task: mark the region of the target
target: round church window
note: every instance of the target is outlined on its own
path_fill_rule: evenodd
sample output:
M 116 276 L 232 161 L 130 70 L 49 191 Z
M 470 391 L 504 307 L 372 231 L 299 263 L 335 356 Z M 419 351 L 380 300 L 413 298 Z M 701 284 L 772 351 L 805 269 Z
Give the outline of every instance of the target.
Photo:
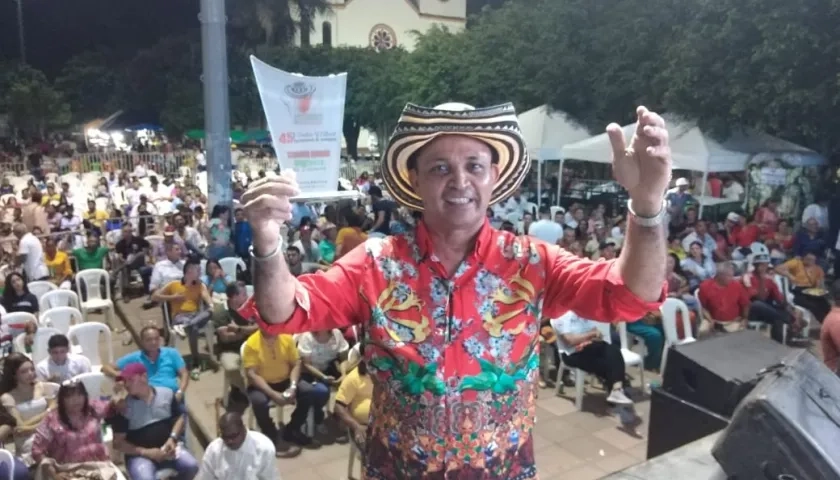
M 397 44 L 396 35 L 392 28 L 383 24 L 378 24 L 371 29 L 369 38 L 371 47 L 375 48 L 377 50 L 386 50 L 395 48 Z

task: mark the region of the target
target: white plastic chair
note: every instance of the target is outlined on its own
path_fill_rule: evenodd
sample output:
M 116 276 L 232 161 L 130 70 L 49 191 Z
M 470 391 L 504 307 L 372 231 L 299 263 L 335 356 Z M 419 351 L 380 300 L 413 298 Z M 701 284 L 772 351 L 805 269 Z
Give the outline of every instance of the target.
M 80 299 L 85 298 L 82 294 L 82 284 L 84 284 L 87 294 L 87 300 L 81 301 L 80 310 L 84 315 L 86 320 L 89 311 L 99 309 L 106 309 L 106 321 L 110 327 L 114 314 L 114 306 L 111 293 L 110 275 L 105 269 L 87 269 L 79 271 L 76 275 L 77 292 Z M 105 290 L 103 293 L 101 284 L 104 280 L 105 286 Z
M 696 340 L 692 335 L 690 316 L 689 310 L 686 304 L 682 300 L 675 298 L 667 298 L 660 308 L 662 316 L 662 324 L 665 336 L 661 362 L 660 372 L 664 375 L 668 351 L 670 347 L 695 342 Z M 677 325 L 677 315 L 678 311 L 681 314 L 684 336 L 683 340 L 679 338 Z
M 0 464 L 5 464 L 7 468 L 8 474 L 6 478 L 1 480 L 13 480 L 14 467 L 15 463 L 13 454 L 7 450 L 3 449 L 0 449 Z
M 39 311 L 42 312 L 46 311 L 52 308 L 65 306 L 79 309 L 80 305 L 79 298 L 77 294 L 71 290 L 61 289 L 57 289 L 46 293 L 39 300 Z
M 56 307 L 40 313 L 40 325 L 57 329 L 63 334 L 67 335 L 72 325 L 83 323 L 84 319 L 80 311 L 73 307 Z
M 32 349 L 31 359 L 34 364 L 36 364 L 49 356 L 48 346 L 48 342 L 51 337 L 55 335 L 60 335 L 63 333 L 57 329 L 49 327 L 40 327 L 34 335 Z
M 638 366 L 640 370 L 640 383 L 644 389 L 644 356 L 629 349 L 628 345 L 626 323 L 624 322 L 620 322 L 616 324 L 619 335 L 620 341 L 621 352 L 625 362 L 625 365 L 630 367 L 634 366 Z M 611 337 L 609 328 L 609 324 L 605 324 L 599 323 L 599 327 L 604 335 L 605 340 L 607 343 L 611 343 Z M 603 325 L 607 327 L 605 332 Z
M 577 368 L 573 368 L 575 378 L 575 406 L 578 411 L 582 410 L 583 404 L 583 398 L 585 391 L 585 382 L 586 372 Z M 562 353 L 560 354 L 560 365 L 558 365 L 557 372 L 555 395 L 558 396 L 563 392 L 564 386 L 562 380 L 562 375 L 565 370 L 572 368 L 565 365 L 562 360 Z M 556 344 L 558 351 L 563 352 L 564 347 L 560 340 L 559 325 L 560 318 L 551 319 L 550 323 L 557 337 Z
M 32 281 L 27 284 L 29 291 L 38 299 L 39 303 L 42 297 L 49 292 L 50 292 L 59 288 L 51 282 L 47 281 Z
M 357 445 L 354 436 L 354 432 L 348 428 L 349 446 L 349 454 L 347 476 L 348 479 L 358 478 L 353 475 L 354 464 L 357 457 L 361 462 L 363 459 L 363 453 L 361 448 Z
M 104 363 L 101 356 L 99 347 L 100 335 L 104 335 L 106 344 L 108 349 L 109 361 L 115 361 L 112 340 L 112 334 L 111 330 L 107 325 L 97 322 L 88 322 L 71 326 L 67 335 L 70 341 L 73 342 L 80 347 L 80 354 L 84 356 L 90 360 L 93 372 L 100 372 Z
M 228 276 L 235 280 L 237 277 L 237 267 L 241 268 L 244 271 L 247 267 L 245 263 L 241 258 L 237 257 L 227 257 L 219 259 L 219 263 L 226 276 Z
M 2 315 L 2 321 L 3 325 L 10 329 L 12 335 L 15 335 L 19 333 L 23 333 L 27 324 L 31 323 L 38 324 L 38 319 L 35 315 L 25 312 L 15 312 Z
M 563 211 L 561 212 L 565 213 L 565 209 L 561 206 L 554 206 L 550 207 L 551 220 L 553 220 L 558 212 Z

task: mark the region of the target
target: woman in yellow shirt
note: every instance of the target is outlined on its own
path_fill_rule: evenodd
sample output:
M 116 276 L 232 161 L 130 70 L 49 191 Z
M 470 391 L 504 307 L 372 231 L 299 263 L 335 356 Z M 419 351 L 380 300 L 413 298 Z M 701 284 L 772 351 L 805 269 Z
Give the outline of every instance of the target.
M 50 274 L 51 281 L 63 289 L 70 289 L 73 275 L 72 267 L 68 255 L 64 252 L 57 249 L 56 243 L 53 237 L 46 237 L 44 247 L 44 260 Z
M 349 428 L 352 434 L 352 439 L 361 450 L 365 441 L 366 432 L 373 392 L 373 383 L 364 360 L 364 345 L 360 342 L 359 347 L 361 360 L 357 367 L 348 373 L 340 384 L 335 400 L 335 413 Z
M 198 339 L 202 330 L 212 318 L 212 309 L 213 301 L 206 287 L 200 280 L 200 263 L 194 259 L 190 259 L 185 263 L 183 279 L 171 282 L 159 289 L 152 294 L 152 300 L 158 302 L 166 302 L 172 327 L 177 335 L 188 338 L 192 366 L 191 371 L 191 378 L 197 379 L 202 367 L 199 362 L 200 355 L 198 347 Z
M 832 310 L 825 289 L 825 272 L 817 263 L 817 256 L 812 253 L 807 253 L 803 256 L 793 258 L 776 268 L 776 273 L 786 277 L 790 280 L 792 290 L 794 294 L 794 303 L 810 311 L 821 324 L 826 315 Z M 822 290 L 823 294 L 819 294 L 813 290 Z

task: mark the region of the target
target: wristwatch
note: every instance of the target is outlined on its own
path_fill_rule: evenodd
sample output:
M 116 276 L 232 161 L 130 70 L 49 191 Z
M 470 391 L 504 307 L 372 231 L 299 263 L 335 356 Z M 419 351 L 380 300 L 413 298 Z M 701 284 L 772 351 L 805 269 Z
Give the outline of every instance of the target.
M 627 203 L 627 208 L 631 215 L 632 221 L 638 225 L 644 227 L 656 227 L 662 225 L 665 214 L 667 205 L 666 200 L 663 199 L 662 205 L 658 213 L 651 217 L 637 215 L 633 207 L 631 198 Z

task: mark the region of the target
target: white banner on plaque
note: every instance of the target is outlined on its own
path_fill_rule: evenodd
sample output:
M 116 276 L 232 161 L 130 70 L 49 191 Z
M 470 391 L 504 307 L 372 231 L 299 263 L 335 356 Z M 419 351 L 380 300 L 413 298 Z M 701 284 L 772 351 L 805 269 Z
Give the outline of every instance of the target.
M 300 199 L 330 197 L 337 193 L 340 170 L 340 159 L 346 89 L 346 73 L 321 77 L 311 77 L 289 73 L 271 66 L 251 55 L 251 62 L 273 144 L 281 169 L 290 168 L 295 171 L 301 194 Z

